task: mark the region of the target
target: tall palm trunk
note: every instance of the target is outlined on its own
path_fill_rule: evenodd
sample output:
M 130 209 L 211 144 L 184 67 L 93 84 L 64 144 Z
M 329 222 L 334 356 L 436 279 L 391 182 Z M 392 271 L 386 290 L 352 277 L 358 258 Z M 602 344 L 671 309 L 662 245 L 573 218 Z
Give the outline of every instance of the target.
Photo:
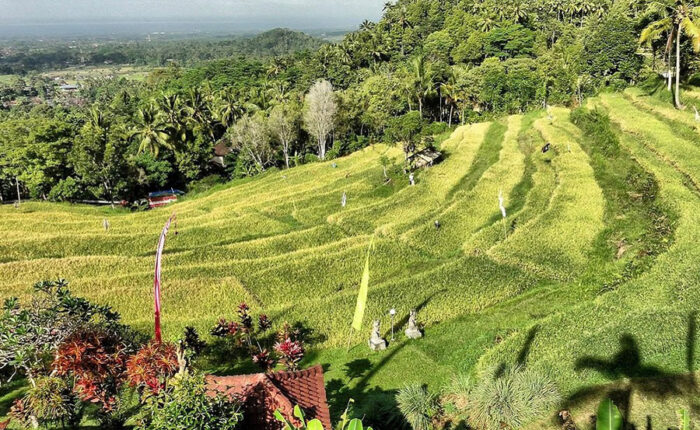
M 675 104 L 677 109 L 681 109 L 682 107 L 680 99 L 680 50 L 681 28 L 681 22 L 678 25 L 678 32 L 676 40 L 676 83 L 675 100 Z
M 18 204 L 19 206 L 21 203 L 21 198 L 19 182 L 16 176 L 15 178 L 16 188 Z
M 667 61 L 668 67 L 667 88 L 668 91 L 671 92 L 672 88 L 673 64 L 672 66 L 672 49 L 668 49 L 668 57 Z

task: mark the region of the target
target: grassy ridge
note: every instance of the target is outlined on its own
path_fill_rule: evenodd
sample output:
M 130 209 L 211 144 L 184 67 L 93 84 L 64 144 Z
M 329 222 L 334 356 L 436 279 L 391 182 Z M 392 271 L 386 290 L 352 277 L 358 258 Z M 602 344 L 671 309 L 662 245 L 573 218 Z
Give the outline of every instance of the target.
M 557 187 L 546 211 L 519 229 L 507 240 L 489 251 L 490 255 L 500 261 L 506 261 L 518 264 L 526 269 L 554 279 L 572 279 L 587 264 L 587 253 L 596 235 L 603 227 L 602 219 L 604 203 L 603 195 L 595 180 L 593 172 L 586 155 L 574 139 L 551 125 L 547 119 L 541 119 L 535 122 L 535 127 L 542 135 L 544 140 L 553 144 L 556 155 L 552 161 L 555 167 L 559 171 Z M 567 122 L 567 111 L 557 110 L 557 121 Z
M 610 156 L 590 129 L 575 127 L 566 109 L 552 109 L 552 121 L 539 113 L 458 128 L 441 146 L 446 155 L 444 162 L 416 174 L 417 184 L 411 187 L 399 169 L 390 169 L 390 182 L 383 177 L 380 159 L 385 154 L 398 166 L 404 157 L 399 148 L 376 145 L 346 158 L 263 174 L 150 212 L 130 213 L 100 208 L 29 202 L 18 209 L 0 206 L 0 293 L 27 298 L 33 283 L 42 278 L 67 277 L 75 293 L 115 307 L 129 323 L 150 331 L 152 322 L 152 270 L 155 242 L 165 220 L 174 211 L 178 216 L 177 234 L 168 238 L 164 263 L 163 320 L 166 337 L 174 338 L 188 324 L 206 333 L 220 316 L 231 317 L 242 300 L 277 321 L 301 321 L 315 331 L 318 339 L 305 361 L 326 364 L 329 397 L 334 411 L 343 409 L 347 397 L 380 399 L 409 381 L 440 387 L 457 371 L 481 375 L 495 363 L 513 363 L 530 340 L 526 362 L 540 369 L 555 368 L 554 377 L 566 395 L 616 378 L 576 366 L 577 359 L 595 353 L 608 358 L 619 349 L 618 334 L 634 330 L 647 362 L 677 371 L 684 370 L 684 348 L 677 343 L 689 310 L 695 305 L 700 278 L 691 267 L 700 255 L 691 245 L 697 240 L 699 149 L 670 128 L 662 108 L 610 94 L 588 103 L 609 110 L 622 151 Z M 382 318 L 382 330 L 390 337 L 387 310 L 395 307 L 402 323 L 411 308 L 419 308 L 419 320 L 426 324 L 426 337 L 418 342 L 404 340 L 398 324 L 398 341 L 385 353 L 371 354 L 365 344 L 372 318 Z M 350 352 L 345 348 L 365 252 L 372 234 L 375 238 L 365 330 L 350 340 Z M 363 377 L 350 377 L 347 368 L 359 359 L 368 370 Z M 508 214 L 504 227 L 498 207 L 498 190 L 503 193 Z M 236 371 L 237 362 L 225 364 L 220 372 Z M 539 149 L 548 141 L 554 148 L 544 155 Z M 348 195 L 347 207 L 339 205 L 343 191 Z M 101 225 L 106 217 L 112 226 L 108 232 Z M 368 412 L 375 404 L 365 404 L 357 407 Z M 439 231 L 432 224 L 436 218 L 442 222 Z

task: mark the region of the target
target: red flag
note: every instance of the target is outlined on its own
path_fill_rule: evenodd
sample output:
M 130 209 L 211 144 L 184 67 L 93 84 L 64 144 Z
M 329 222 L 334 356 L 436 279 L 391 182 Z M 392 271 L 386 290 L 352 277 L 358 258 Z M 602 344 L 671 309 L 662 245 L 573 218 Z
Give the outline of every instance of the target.
M 166 223 L 162 231 L 158 242 L 156 255 L 154 283 L 155 331 L 156 342 L 161 343 L 161 327 L 160 323 L 161 303 L 160 297 L 161 281 L 161 262 L 166 236 L 169 230 L 171 223 L 175 218 L 175 214 L 173 214 Z

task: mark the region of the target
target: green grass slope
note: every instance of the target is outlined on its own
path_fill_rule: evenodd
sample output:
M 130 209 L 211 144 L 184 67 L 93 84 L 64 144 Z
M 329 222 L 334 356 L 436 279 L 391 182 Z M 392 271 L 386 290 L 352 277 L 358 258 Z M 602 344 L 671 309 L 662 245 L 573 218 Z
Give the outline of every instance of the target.
M 694 325 L 700 281 L 697 263 L 700 258 L 700 157 L 692 114 L 676 111 L 637 90 L 592 99 L 587 106 L 608 111 L 621 149 L 612 155 L 602 150 L 597 138 L 574 126 L 568 109 L 551 109 L 551 117 L 540 112 L 460 127 L 442 145 L 445 161 L 418 173 L 415 187 L 395 168 L 386 182 L 380 160 L 385 155 L 400 165 L 403 156 L 399 148 L 376 145 L 344 158 L 283 171 L 272 171 L 157 210 L 135 213 L 74 205 L 28 202 L 18 208 L 0 206 L 0 295 L 27 299 L 36 280 L 60 277 L 68 279 L 75 293 L 115 307 L 127 322 L 147 331 L 152 329 L 152 272 L 155 243 L 166 218 L 177 212 L 177 234 L 169 235 L 163 265 L 163 323 L 166 337 L 174 338 L 189 324 L 206 333 L 219 317 L 232 317 L 240 301 L 247 301 L 254 312 L 266 312 L 276 323 L 301 321 L 318 335 L 304 363 L 324 363 L 329 400 L 336 414 L 351 396 L 380 429 L 381 406 L 392 400 L 392 391 L 410 382 L 426 383 L 433 388 L 444 387 L 457 372 L 488 378 L 496 366 L 520 363 L 551 373 L 560 388 L 564 403 L 583 418 L 595 399 L 632 383 L 630 419 L 639 424 L 649 410 L 690 404 L 689 384 L 684 375 L 694 370 L 698 360 L 688 332 Z M 369 299 L 363 332 L 354 334 L 346 348 L 365 252 L 372 235 L 376 246 L 372 254 Z M 383 332 L 390 337 L 388 309 L 397 308 L 397 339 L 386 352 L 372 353 L 365 345 L 372 319 L 381 318 Z M 401 331 L 411 308 L 417 308 L 427 336 L 417 341 L 405 340 Z M 211 363 L 217 372 L 241 371 L 237 363 Z M 508 217 L 503 221 L 498 206 L 499 191 L 504 197 Z M 547 141 L 553 145 L 548 153 L 539 150 Z M 101 227 L 104 218 L 111 222 L 109 232 Z M 347 206 L 340 207 L 342 193 L 347 193 Z M 552 424 L 544 419 L 535 429 Z

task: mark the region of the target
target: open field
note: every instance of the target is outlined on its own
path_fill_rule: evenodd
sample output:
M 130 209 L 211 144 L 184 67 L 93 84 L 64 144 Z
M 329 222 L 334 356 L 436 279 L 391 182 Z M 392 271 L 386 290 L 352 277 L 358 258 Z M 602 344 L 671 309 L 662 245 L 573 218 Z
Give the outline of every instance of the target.
M 561 390 L 564 407 L 572 408 L 583 424 L 597 398 L 612 391 L 631 391 L 630 421 L 641 428 L 650 413 L 659 429 L 675 424 L 675 410 L 694 405 L 697 397 L 694 379 L 688 376 L 700 363 L 695 340 L 696 309 L 700 303 L 700 157 L 692 112 L 679 112 L 633 89 L 623 94 L 605 94 L 587 104 L 608 112 L 620 143 L 619 154 L 602 154 L 594 141 L 573 124 L 567 109 L 507 117 L 495 122 L 460 127 L 441 146 L 447 157 L 442 163 L 417 174 L 414 187 L 399 172 L 385 185 L 379 157 L 386 155 L 399 164 L 403 156 L 399 148 L 376 145 L 339 160 L 268 173 L 204 195 L 188 198 L 164 208 L 138 214 L 99 208 L 32 202 L 0 207 L 0 295 L 28 299 L 33 283 L 46 278 L 67 278 L 74 293 L 115 307 L 127 322 L 147 331 L 152 329 L 152 273 L 155 244 L 163 224 L 173 212 L 177 213 L 177 234 L 169 235 L 164 259 L 163 320 L 165 336 L 173 339 L 189 324 L 206 334 L 219 317 L 232 317 L 240 301 L 246 301 L 254 312 L 265 312 L 277 323 L 303 321 L 319 338 L 305 362 L 326 364 L 329 402 L 336 414 L 350 396 L 360 401 L 360 409 L 371 411 L 373 401 L 409 382 L 423 382 L 435 389 L 446 385 L 457 372 L 485 376 L 500 364 L 523 364 L 551 374 Z M 365 330 L 352 338 L 350 351 L 345 348 L 367 245 L 375 235 Z M 398 309 L 397 340 L 386 352 L 371 353 L 365 345 L 372 319 L 381 318 L 383 331 L 390 337 L 389 308 Z M 419 320 L 426 324 L 426 337 L 417 341 L 404 341 L 402 330 L 410 308 L 417 308 Z M 498 204 L 499 191 L 503 195 L 508 217 L 502 219 Z M 532 427 L 541 429 L 552 424 L 546 419 Z M 101 227 L 105 217 L 112 224 L 108 232 Z M 345 209 L 339 204 L 344 191 L 348 198 Z M 547 141 L 553 148 L 544 154 L 540 149 Z

